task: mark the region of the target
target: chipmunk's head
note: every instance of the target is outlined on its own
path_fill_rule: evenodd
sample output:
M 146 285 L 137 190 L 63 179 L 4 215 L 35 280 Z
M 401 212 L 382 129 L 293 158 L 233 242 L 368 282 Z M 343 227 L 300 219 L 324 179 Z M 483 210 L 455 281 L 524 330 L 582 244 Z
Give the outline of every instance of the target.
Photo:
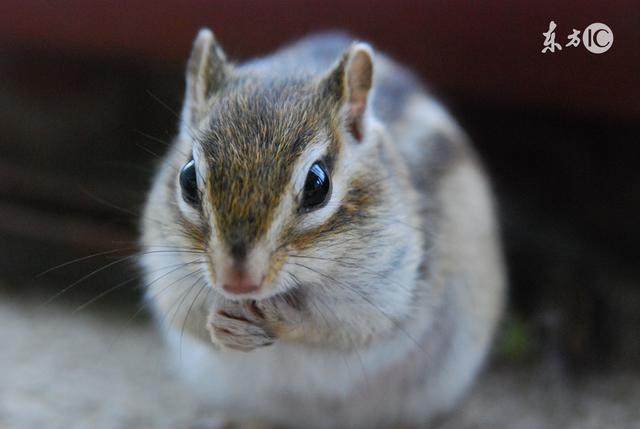
M 384 149 L 384 131 L 371 114 L 370 104 L 374 71 L 373 52 L 367 44 L 354 43 L 320 76 L 302 74 L 294 78 L 264 72 L 259 64 L 237 67 L 229 63 L 209 30 L 202 30 L 196 39 L 187 70 L 187 86 L 178 151 L 173 152 L 171 162 L 176 168 L 170 179 L 175 215 L 188 246 L 206 250 L 209 285 L 230 299 L 264 298 L 306 286 L 328 294 L 332 287 L 347 294 L 375 283 L 391 289 L 385 280 L 402 281 L 398 276 L 408 270 L 415 274 L 420 240 L 411 228 L 414 200 L 405 177 L 394 170 L 396 161 Z

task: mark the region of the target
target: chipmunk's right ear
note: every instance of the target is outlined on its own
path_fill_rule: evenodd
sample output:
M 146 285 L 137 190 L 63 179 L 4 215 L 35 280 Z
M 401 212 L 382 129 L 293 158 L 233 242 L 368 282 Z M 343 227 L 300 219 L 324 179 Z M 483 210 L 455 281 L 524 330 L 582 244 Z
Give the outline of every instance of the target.
M 366 132 L 366 121 L 367 107 L 369 103 L 369 97 L 373 84 L 373 50 L 367 43 L 354 43 L 349 47 L 340 60 L 323 80 L 321 86 L 324 94 L 332 98 L 343 109 L 347 128 L 356 141 L 362 141 Z
M 229 72 L 229 66 L 223 51 L 217 42 L 212 32 L 208 28 L 203 28 L 199 32 L 195 40 L 187 66 L 186 77 L 186 91 L 183 112 L 183 120 L 188 126 L 193 126 L 205 117 L 209 99 L 224 83 Z

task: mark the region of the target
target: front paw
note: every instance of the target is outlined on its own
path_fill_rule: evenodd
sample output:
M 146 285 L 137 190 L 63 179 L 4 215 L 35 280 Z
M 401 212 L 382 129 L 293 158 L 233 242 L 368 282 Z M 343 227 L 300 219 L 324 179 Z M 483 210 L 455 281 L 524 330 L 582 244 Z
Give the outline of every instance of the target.
M 276 333 L 269 325 L 262 310 L 260 310 L 254 301 L 247 301 L 241 303 L 229 302 L 211 313 L 208 320 L 207 327 L 213 343 L 222 347 L 246 352 L 273 344 L 276 338 Z

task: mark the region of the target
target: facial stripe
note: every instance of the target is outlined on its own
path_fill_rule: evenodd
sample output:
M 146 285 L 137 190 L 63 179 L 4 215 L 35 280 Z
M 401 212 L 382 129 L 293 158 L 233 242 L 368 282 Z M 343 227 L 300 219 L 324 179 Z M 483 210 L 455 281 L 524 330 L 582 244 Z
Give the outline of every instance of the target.
M 215 228 L 229 250 L 239 257 L 246 254 L 248 249 L 267 233 L 285 194 L 300 157 L 312 143 L 317 141 L 320 134 L 326 135 L 328 113 L 319 108 L 316 98 L 310 94 L 310 89 L 301 83 L 258 89 L 250 81 L 244 86 L 250 86 L 253 91 L 241 91 L 237 86 L 227 94 L 220 95 L 221 100 L 212 107 L 211 121 L 199 144 L 206 159 L 209 171 L 206 192 L 213 208 Z
M 380 185 L 374 181 L 373 183 L 364 178 L 356 178 L 349 184 L 349 191 L 340 206 L 326 222 L 313 229 L 302 232 L 295 232 L 295 225 L 290 225 L 288 235 L 292 238 L 287 242 L 288 246 L 297 250 L 303 250 L 315 245 L 325 237 L 330 239 L 340 232 L 347 226 L 351 227 L 355 224 L 365 222 L 371 219 L 370 208 L 375 205 Z
M 199 176 L 203 180 L 202 217 L 209 224 L 212 244 L 223 245 L 228 254 L 241 262 L 258 242 L 265 238 L 272 243 L 278 242 L 280 234 L 294 212 L 291 208 L 300 202 L 290 199 L 304 184 L 308 170 L 299 163 L 314 145 L 323 146 L 323 159 L 331 172 L 334 168 L 342 143 L 341 117 L 338 109 L 317 91 L 316 82 L 304 81 L 261 82 L 257 76 L 242 76 L 227 84 L 211 101 L 207 119 L 194 137 L 193 154 L 198 166 Z M 306 216 L 307 225 L 311 226 L 336 212 L 335 206 L 321 213 L 314 213 Z M 308 159 L 312 163 L 317 159 Z

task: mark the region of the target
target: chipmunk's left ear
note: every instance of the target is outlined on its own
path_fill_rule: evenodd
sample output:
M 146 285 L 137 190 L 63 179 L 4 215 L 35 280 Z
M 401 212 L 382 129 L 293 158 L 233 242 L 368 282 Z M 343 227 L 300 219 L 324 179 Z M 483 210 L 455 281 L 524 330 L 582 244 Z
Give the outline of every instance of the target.
M 347 129 L 358 142 L 364 138 L 365 128 L 365 121 L 369 96 L 373 82 L 373 50 L 367 43 L 354 43 L 343 55 L 339 62 L 323 80 L 322 84 L 323 90 L 337 101 L 344 110 Z
M 202 28 L 195 39 L 187 66 L 186 79 L 186 89 L 183 113 L 183 120 L 187 126 L 193 126 L 204 117 L 209 99 L 225 82 L 229 73 L 229 66 L 224 53 L 210 29 Z

